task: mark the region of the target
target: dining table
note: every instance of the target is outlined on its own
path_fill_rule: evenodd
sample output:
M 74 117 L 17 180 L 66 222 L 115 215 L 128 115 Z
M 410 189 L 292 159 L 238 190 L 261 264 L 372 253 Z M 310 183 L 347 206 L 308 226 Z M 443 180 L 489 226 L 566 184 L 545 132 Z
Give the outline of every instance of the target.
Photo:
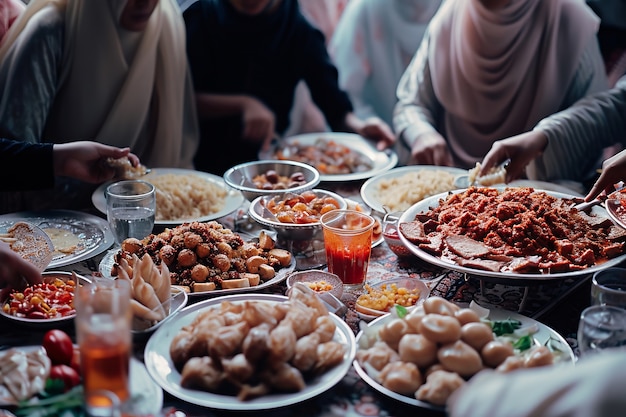
M 431 296 L 439 296 L 463 306 L 469 305 L 472 301 L 490 309 L 497 309 L 523 315 L 540 322 L 547 323 L 568 342 L 575 352 L 576 346 L 575 333 L 579 314 L 589 303 L 589 275 L 580 275 L 552 280 L 543 280 L 535 282 L 496 281 L 431 264 L 413 255 L 398 257 L 384 241 L 372 248 L 367 274 L 367 284 L 399 277 L 409 277 L 423 282 L 428 287 Z M 297 404 L 269 409 L 261 411 L 268 417 L 297 416 L 362 416 L 445 415 L 445 411 L 416 407 L 393 399 L 375 390 L 359 376 L 352 366 L 345 376 L 335 385 L 319 395 Z M 200 406 L 186 402 L 164 391 L 162 411 L 162 416 L 201 416 L 250 415 L 246 412 L 224 410 L 217 404 L 213 407 Z M 0 335 L 0 348 L 35 345 L 40 344 L 46 328 L 16 326 L 0 316 L 2 328 Z M 236 231 L 252 235 L 262 228 L 246 215 L 250 202 L 244 201 L 241 207 L 216 221 Z M 345 289 L 340 299 L 348 308 L 343 318 L 355 335 L 368 323 L 361 320 L 355 309 L 356 298 L 362 293 L 363 289 Z M 57 269 L 64 271 L 72 271 L 87 277 L 100 275 L 99 265 L 107 251 L 90 258 Z M 362 182 L 356 181 L 348 183 L 320 184 L 317 188 L 329 189 L 345 197 L 362 203 L 359 192 Z M 133 346 L 134 358 L 140 362 L 144 360 L 144 350 L 147 340 L 135 340 Z M 258 291 L 271 294 L 284 294 L 287 289 L 284 281 Z M 75 338 L 73 321 L 58 327 Z M 203 299 L 195 297 L 190 298 L 188 306 Z M 90 207 L 84 210 L 92 214 L 103 215 Z M 314 268 L 323 269 L 325 265 L 315 265 Z

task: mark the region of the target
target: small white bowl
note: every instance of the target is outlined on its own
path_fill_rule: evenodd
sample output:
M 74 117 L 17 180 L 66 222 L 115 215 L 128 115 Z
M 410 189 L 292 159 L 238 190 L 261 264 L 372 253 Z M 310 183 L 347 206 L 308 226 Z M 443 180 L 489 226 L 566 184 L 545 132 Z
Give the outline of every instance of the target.
M 416 278 L 404 277 L 397 277 L 399 278 L 385 279 L 381 280 L 372 284 L 367 284 L 375 290 L 380 290 L 383 285 L 391 286 L 393 284 L 397 285 L 398 288 L 406 288 L 410 290 L 414 290 L 418 289 L 420 293 L 419 297 L 415 304 L 406 308 L 410 310 L 421 304 L 430 294 L 430 290 L 423 282 Z M 390 311 L 377 310 L 365 307 L 356 302 L 355 304 L 355 308 L 360 318 L 368 321 L 389 313 Z M 366 293 L 365 288 L 363 293 Z
M 332 289 L 328 291 L 322 291 L 318 293 L 327 292 L 333 294 L 338 299 L 340 299 L 343 293 L 343 284 L 338 276 L 329 272 L 317 270 L 309 270 L 292 273 L 287 279 L 286 283 L 289 290 L 296 282 L 309 283 L 321 282 L 322 281 L 332 286 Z

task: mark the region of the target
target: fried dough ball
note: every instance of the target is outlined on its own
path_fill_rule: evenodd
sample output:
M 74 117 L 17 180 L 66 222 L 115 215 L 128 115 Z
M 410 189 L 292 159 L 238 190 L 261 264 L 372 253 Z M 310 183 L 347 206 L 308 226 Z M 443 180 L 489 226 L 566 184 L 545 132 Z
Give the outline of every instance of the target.
M 496 371 L 505 373 L 510 372 L 514 370 L 521 369 L 525 367 L 524 363 L 524 359 L 518 356 L 514 355 L 515 356 L 510 356 L 505 359 L 496 369 Z
M 471 322 L 464 324 L 461 328 L 461 339 L 466 343 L 478 351 L 481 351 L 486 344 L 494 339 L 493 331 L 489 325 L 481 322 Z
M 507 342 L 503 342 L 498 340 L 494 340 L 489 342 L 482 348 L 481 353 L 482 358 L 485 364 L 490 367 L 494 368 L 498 366 L 508 357 L 514 355 L 514 350 L 512 344 Z
M 449 343 L 459 340 L 461 336 L 461 326 L 456 318 L 451 316 L 431 313 L 433 314 L 428 314 L 421 320 L 420 332 L 431 341 L 439 343 Z
M 423 368 L 433 364 L 437 359 L 437 344 L 421 334 L 405 334 L 399 342 L 398 351 L 401 361 L 415 363 L 418 367 Z
M 169 266 L 173 264 L 176 259 L 177 255 L 177 252 L 175 248 L 170 245 L 164 245 L 159 251 L 159 256 L 162 261 L 163 262 L 167 265 Z
M 469 323 L 476 322 L 480 322 L 480 318 L 477 313 L 473 310 L 469 308 L 462 308 L 454 313 L 454 317 L 463 325 Z
M 183 249 L 178 253 L 177 260 L 178 265 L 182 266 L 183 267 L 189 267 L 195 264 L 196 264 L 197 260 L 196 253 L 189 249 Z
M 414 394 L 417 389 L 422 385 L 423 381 L 422 376 L 416 364 L 399 361 L 395 361 L 387 364 L 382 370 L 379 376 L 381 384 L 386 388 L 398 393 L 409 396 Z
M 424 309 L 427 314 L 437 314 L 441 315 L 454 317 L 456 311 L 460 309 L 458 306 L 442 297 L 436 296 L 431 296 L 424 301 L 423 305 Z
M 457 373 L 463 377 L 470 377 L 482 369 L 483 365 L 481 357 L 477 351 L 459 339 L 456 342 L 443 345 L 437 352 L 437 357 L 439 361 L 447 370 Z
M 381 371 L 388 363 L 401 360 L 399 354 L 387 344 L 381 341 L 377 341 L 373 346 L 365 350 L 358 350 L 356 353 L 356 357 L 359 362 L 368 364 L 378 371 Z
M 199 258 L 206 258 L 210 256 L 211 252 L 211 248 L 209 244 L 207 243 L 200 243 L 195 247 L 195 251 L 196 253 Z M 230 246 L 226 244 L 226 246 Z
M 399 318 L 395 318 L 387 323 L 380 329 L 379 334 L 380 339 L 387 343 L 390 347 L 396 350 L 401 339 L 405 334 L 412 332 L 405 320 Z
M 188 232 L 184 233 L 184 243 L 186 248 L 191 249 L 195 249 L 197 245 L 203 242 L 203 240 L 201 236 L 196 233 L 191 232 Z
M 218 254 L 213 257 L 212 261 L 214 266 L 221 270 L 223 272 L 225 272 L 229 270 L 231 266 L 231 261 L 230 259 L 227 255 L 223 254 Z
M 127 238 L 121 243 L 122 250 L 131 253 L 131 254 L 136 253 L 143 247 L 142 243 L 139 239 L 133 238 Z
M 196 264 L 192 269 L 191 271 L 191 275 L 192 279 L 196 282 L 205 282 L 205 281 L 209 274 L 209 272 L 208 268 L 204 265 L 200 264 Z
M 425 384 L 420 387 L 415 393 L 415 398 L 422 401 L 427 401 L 433 404 L 442 406 L 445 405 L 447 400 L 452 393 L 463 385 L 465 382 L 458 374 L 441 370 L 437 370 L 428 375 Z

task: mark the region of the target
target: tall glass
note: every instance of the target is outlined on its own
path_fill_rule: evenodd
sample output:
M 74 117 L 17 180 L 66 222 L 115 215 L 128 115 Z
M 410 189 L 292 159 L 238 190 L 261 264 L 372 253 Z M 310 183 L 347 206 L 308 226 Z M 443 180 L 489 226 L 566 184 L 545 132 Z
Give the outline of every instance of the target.
M 610 305 L 626 309 L 626 269 L 614 267 L 595 272 L 592 279 L 591 292 L 591 305 Z
M 89 407 L 110 407 L 111 403 L 110 397 L 97 394 L 102 391 L 114 393 L 122 403 L 129 398 L 129 372 L 132 343 L 131 326 L 132 315 L 130 282 L 126 280 L 99 279 L 88 285 L 76 288 L 75 301 L 76 314 L 75 323 L 77 339 L 79 347 L 84 388 Z
M 626 349 L 626 310 L 617 307 L 602 305 L 596 305 L 587 308 L 581 313 L 578 331 L 578 340 L 580 352 L 582 356 L 608 349 L 616 349 L 614 348 Z
M 363 286 L 365 281 L 371 252 L 372 232 L 375 222 L 374 218 L 361 212 L 353 210 L 334 210 L 324 214 L 320 219 L 323 231 L 328 270 L 340 278 L 345 287 L 355 289 Z
M 106 190 L 107 218 L 115 236 L 117 244 L 121 244 L 128 237 L 142 239 L 152 233 L 155 221 L 156 201 L 156 193 L 154 185 L 142 180 L 124 180 L 109 185 Z

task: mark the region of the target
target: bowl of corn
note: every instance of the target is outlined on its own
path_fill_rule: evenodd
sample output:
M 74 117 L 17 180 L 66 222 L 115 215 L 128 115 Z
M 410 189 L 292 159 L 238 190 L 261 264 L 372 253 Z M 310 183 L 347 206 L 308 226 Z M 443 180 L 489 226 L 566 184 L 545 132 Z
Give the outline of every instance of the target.
M 355 304 L 355 308 L 359 317 L 365 320 L 370 320 L 389 313 L 394 306 L 399 305 L 405 308 L 410 309 L 414 308 L 420 304 L 429 296 L 430 292 L 428 288 L 423 282 L 416 278 L 404 277 L 384 279 L 371 284 L 364 284 L 364 293 L 358 297 Z

